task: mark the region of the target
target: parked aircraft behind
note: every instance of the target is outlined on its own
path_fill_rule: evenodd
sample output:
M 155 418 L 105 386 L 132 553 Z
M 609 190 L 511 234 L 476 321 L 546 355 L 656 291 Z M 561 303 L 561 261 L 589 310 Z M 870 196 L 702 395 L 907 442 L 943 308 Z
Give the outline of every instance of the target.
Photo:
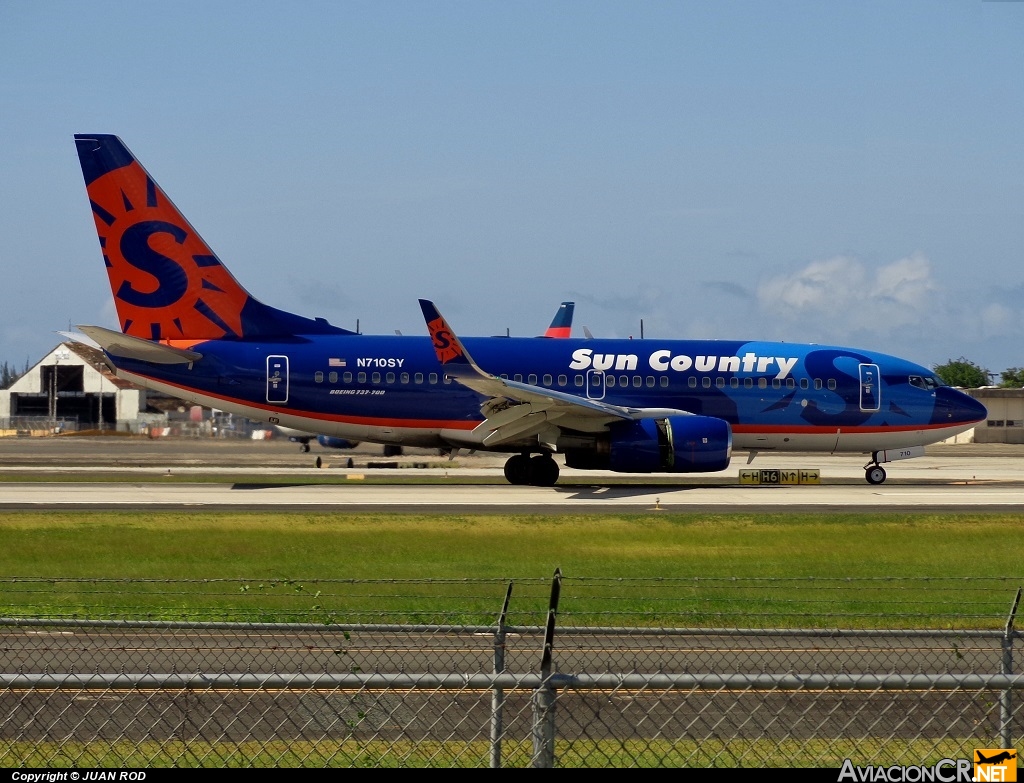
M 292 442 L 300 444 L 301 451 L 309 453 L 311 441 L 316 440 L 321 447 L 333 449 L 353 449 L 359 445 L 359 441 L 352 441 L 347 439 L 324 435 L 320 435 L 282 426 L 275 426 L 276 431 L 288 438 Z
M 120 378 L 182 398 L 290 428 L 352 440 L 447 449 L 463 448 L 511 453 L 504 472 L 511 483 L 552 485 L 559 475 L 552 453 L 563 452 L 568 467 L 645 473 L 721 471 L 729 465 L 733 449 L 871 453 L 865 475 L 870 484 L 885 481 L 883 462 L 922 455 L 924 446 L 968 429 L 987 416 L 984 407 L 966 394 L 946 386 L 927 368 L 887 354 L 845 347 L 752 341 L 489 338 L 458 338 L 430 301 L 420 301 L 430 337 L 368 336 L 271 307 L 252 297 L 235 279 L 120 140 L 111 134 L 74 136 L 122 331 L 79 327 L 100 345 Z

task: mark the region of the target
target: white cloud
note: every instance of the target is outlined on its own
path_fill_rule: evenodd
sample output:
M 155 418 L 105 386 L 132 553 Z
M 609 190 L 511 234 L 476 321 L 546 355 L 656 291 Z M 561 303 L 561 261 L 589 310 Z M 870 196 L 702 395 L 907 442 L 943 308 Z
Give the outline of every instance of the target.
M 895 327 L 926 323 L 937 291 L 928 259 L 922 254 L 916 254 L 873 269 L 858 259 L 842 256 L 810 263 L 793 275 L 772 277 L 758 287 L 757 295 L 760 310 L 769 317 L 791 323 L 805 323 L 813 321 L 824 334 L 840 336 L 856 331 L 888 335 Z

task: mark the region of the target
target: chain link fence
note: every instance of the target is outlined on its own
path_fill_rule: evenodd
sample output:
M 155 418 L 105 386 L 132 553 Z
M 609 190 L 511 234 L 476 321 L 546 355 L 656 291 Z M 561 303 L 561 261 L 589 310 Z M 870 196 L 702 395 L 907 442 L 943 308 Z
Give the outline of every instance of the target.
M 553 579 L 473 580 L 0 580 L 8 607 L 0 632 L 0 766 L 506 766 L 739 766 L 839 768 L 846 758 L 858 765 L 933 764 L 943 758 L 971 758 L 975 748 L 1021 749 L 1024 675 L 1020 675 L 1021 633 L 1013 627 L 1019 580 L 588 580 L 557 577 Z

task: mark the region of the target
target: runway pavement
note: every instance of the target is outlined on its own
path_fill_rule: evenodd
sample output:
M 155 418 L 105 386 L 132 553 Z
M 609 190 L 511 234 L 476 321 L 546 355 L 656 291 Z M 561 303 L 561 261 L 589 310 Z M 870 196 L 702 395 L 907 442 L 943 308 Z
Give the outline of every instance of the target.
M 47 438 L 0 440 L 0 508 L 70 509 L 191 508 L 221 509 L 342 510 L 535 513 L 699 511 L 825 509 L 945 511 L 964 510 L 1024 511 L 1024 446 L 978 446 L 931 447 L 926 457 L 888 464 L 889 479 L 884 485 L 870 486 L 863 479 L 864 455 L 760 454 L 749 467 L 744 454 L 737 454 L 727 472 L 705 475 L 643 476 L 563 469 L 558 485 L 551 488 L 509 486 L 502 477 L 503 455 L 460 455 L 452 462 L 425 450 L 385 460 L 374 446 L 352 452 L 317 450 L 305 455 L 288 442 L 169 440 L 153 441 L 137 438 Z M 822 484 L 801 486 L 740 485 L 739 471 L 748 467 L 763 469 L 819 469 Z M 373 468 L 366 465 L 381 462 L 399 467 Z

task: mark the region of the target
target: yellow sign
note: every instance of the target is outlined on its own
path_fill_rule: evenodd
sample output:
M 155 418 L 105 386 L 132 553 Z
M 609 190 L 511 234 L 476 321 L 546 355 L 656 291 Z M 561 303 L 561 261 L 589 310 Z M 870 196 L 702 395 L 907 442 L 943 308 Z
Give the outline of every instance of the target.
M 740 469 L 739 474 L 739 483 L 747 485 L 789 485 L 820 484 L 820 469 Z

